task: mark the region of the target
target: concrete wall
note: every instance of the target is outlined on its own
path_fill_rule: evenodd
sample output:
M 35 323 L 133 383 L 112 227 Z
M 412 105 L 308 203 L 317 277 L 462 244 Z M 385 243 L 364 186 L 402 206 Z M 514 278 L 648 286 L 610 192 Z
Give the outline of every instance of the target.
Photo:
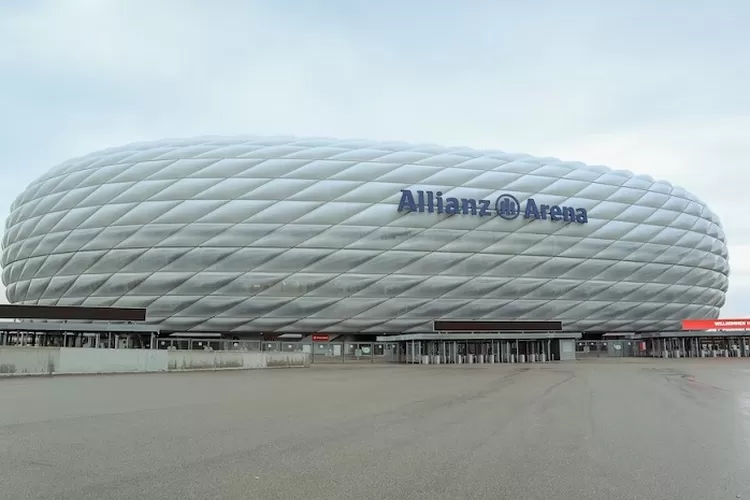
M 250 367 L 254 367 L 256 362 L 263 365 L 258 367 L 281 367 L 304 366 L 309 366 L 311 357 L 311 354 L 302 352 L 274 352 L 262 354 L 272 354 L 272 356 L 265 356 L 261 359 L 257 359 L 257 355 L 262 353 L 244 353 L 246 366 Z
M 164 351 L 168 353 L 168 370 L 223 369 L 231 368 L 238 369 L 244 367 L 243 352 L 230 352 L 216 351 L 212 352 L 202 351 L 177 350 L 173 351 Z
M 106 349 L 84 348 L 60 348 L 60 362 L 58 372 L 71 374 L 88 373 L 152 372 L 167 370 L 167 351 L 139 349 Z
M 560 360 L 563 361 L 576 360 L 575 345 L 575 341 L 567 339 L 560 339 Z
M 58 371 L 60 360 L 60 348 L 10 347 L 0 347 L 0 375 L 25 374 L 37 374 L 52 373 Z
M 57 373 L 62 374 L 145 372 L 196 370 L 247 369 L 256 369 L 272 367 L 305 367 L 310 365 L 310 354 L 298 352 L 291 353 L 281 352 L 227 352 L 147 350 L 135 349 L 56 348 L 34 347 L 0 347 L 0 375 L 45 374 Z
M 176 350 L 172 351 L 164 351 L 169 353 L 168 370 L 222 369 L 257 369 L 270 367 L 295 366 L 309 366 L 310 360 L 310 354 L 299 352 L 238 352 L 216 351 L 212 352 L 200 351 Z

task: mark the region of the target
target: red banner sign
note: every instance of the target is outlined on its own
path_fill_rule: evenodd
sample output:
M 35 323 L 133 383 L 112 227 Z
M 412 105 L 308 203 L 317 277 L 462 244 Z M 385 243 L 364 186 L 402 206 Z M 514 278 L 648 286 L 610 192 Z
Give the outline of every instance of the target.
M 325 342 L 329 340 L 329 335 L 325 334 L 313 334 L 312 336 L 312 340 L 315 341 L 321 342 Z
M 682 320 L 682 330 L 750 330 L 750 319 L 701 319 L 697 320 Z

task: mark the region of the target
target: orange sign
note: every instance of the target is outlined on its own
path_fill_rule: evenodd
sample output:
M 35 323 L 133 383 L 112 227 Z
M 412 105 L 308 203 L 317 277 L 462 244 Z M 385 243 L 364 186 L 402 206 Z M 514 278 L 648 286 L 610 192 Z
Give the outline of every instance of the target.
M 750 319 L 699 319 L 695 320 L 682 320 L 682 330 L 750 330 Z

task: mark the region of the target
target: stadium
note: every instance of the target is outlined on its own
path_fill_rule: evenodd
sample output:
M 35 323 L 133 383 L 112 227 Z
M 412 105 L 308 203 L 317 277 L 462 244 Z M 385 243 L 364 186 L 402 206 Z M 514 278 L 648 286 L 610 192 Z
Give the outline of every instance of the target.
M 147 308 L 147 322 L 166 332 L 216 333 L 249 338 L 263 334 L 340 334 L 355 338 L 434 331 L 434 321 L 560 321 L 564 331 L 591 333 L 679 330 L 682 319 L 718 317 L 728 288 L 729 266 L 726 240 L 719 218 L 696 196 L 663 180 L 598 166 L 496 151 L 391 142 L 283 137 L 203 137 L 138 143 L 111 148 L 67 161 L 31 183 L 13 202 L 2 242 L 2 278 L 10 304 Z

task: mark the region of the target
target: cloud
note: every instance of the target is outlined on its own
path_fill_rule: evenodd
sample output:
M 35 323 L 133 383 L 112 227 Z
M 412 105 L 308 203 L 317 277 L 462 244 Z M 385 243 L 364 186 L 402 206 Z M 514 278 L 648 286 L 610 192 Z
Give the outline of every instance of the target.
M 31 180 L 66 158 L 126 142 L 166 137 L 212 134 L 287 134 L 390 139 L 500 149 L 603 164 L 667 179 L 699 195 L 720 215 L 729 237 L 732 263 L 748 258 L 747 221 L 738 206 L 749 180 L 750 95 L 746 91 L 750 65 L 742 63 L 750 45 L 745 21 L 750 13 L 750 3 L 743 1 L 648 2 L 639 0 L 614 7 L 582 0 L 561 4 L 548 0 L 524 2 L 383 2 L 303 0 L 290 1 L 71 0 L 65 1 L 5 2 L 0 9 L 0 64 L 10 77 L 0 81 L 0 160 L 7 181 L 0 184 L 1 218 L 12 200 Z M 736 266 L 726 312 L 738 316 L 750 288 L 750 272 Z

